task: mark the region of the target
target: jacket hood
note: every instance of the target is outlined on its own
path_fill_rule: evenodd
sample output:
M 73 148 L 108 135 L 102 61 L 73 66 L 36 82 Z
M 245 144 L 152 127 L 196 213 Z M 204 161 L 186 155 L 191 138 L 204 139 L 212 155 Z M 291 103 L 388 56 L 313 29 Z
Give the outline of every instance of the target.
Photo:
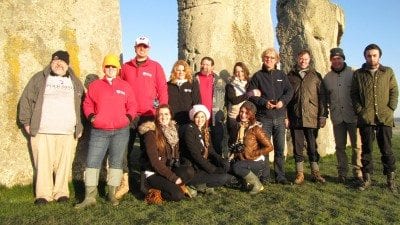
M 146 122 L 140 125 L 138 129 L 138 132 L 142 135 L 148 132 L 149 131 L 155 131 L 155 123 L 151 121 L 147 121 L 149 122 Z

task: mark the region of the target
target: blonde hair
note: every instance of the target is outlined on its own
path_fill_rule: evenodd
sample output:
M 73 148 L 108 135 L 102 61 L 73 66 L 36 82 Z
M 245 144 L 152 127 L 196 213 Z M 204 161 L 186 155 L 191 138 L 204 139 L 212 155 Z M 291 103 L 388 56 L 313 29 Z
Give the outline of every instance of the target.
M 170 81 L 175 84 L 176 83 L 178 79 L 178 75 L 176 71 L 176 70 L 180 65 L 184 66 L 185 78 L 186 79 L 187 79 L 189 83 L 191 83 L 193 79 L 192 74 L 192 70 L 186 61 L 182 60 L 179 60 L 175 62 L 171 71 Z
M 261 59 L 263 60 L 263 59 L 267 54 L 272 53 L 274 54 L 277 62 L 281 61 L 280 60 L 280 57 L 278 52 L 273 48 L 267 48 L 267 49 L 263 51 L 261 55 Z

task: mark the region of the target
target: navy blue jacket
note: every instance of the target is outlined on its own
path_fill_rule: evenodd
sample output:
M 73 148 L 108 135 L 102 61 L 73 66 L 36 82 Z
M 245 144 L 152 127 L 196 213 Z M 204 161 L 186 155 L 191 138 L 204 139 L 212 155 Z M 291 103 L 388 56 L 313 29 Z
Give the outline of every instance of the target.
M 247 90 L 250 91 L 254 89 L 259 89 L 261 93 L 260 97 L 251 96 L 250 99 L 257 107 L 257 118 L 270 118 L 268 119 L 285 118 L 286 116 L 286 107 L 292 98 L 293 94 L 293 89 L 288 79 L 286 74 L 280 70 L 276 70 L 276 69 L 268 71 L 263 65 L 262 69 L 255 73 L 251 79 Z M 268 100 L 274 100 L 283 102 L 283 107 L 280 109 L 267 109 L 266 106 Z

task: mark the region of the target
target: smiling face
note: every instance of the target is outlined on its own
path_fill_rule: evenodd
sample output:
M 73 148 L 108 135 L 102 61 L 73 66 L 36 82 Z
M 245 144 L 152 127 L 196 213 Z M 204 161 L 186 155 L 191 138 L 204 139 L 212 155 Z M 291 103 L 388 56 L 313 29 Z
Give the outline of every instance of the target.
M 342 69 L 344 65 L 344 59 L 340 56 L 333 56 L 332 58 L 331 56 L 330 62 L 331 60 L 331 65 L 334 70 L 338 71 Z
M 304 54 L 299 55 L 297 61 L 298 59 L 297 63 L 300 69 L 307 69 L 309 67 L 311 59 L 310 55 L 308 53 L 304 53 Z
M 182 65 L 178 65 L 175 69 L 175 73 L 177 74 L 177 78 L 181 80 L 182 80 L 186 78 L 185 67 Z
M 111 78 L 115 78 L 117 76 L 118 72 L 118 68 L 112 65 L 107 65 L 103 68 L 105 69 L 103 70 L 106 76 L 106 77 Z
M 53 73 L 59 76 L 64 76 L 66 73 L 68 69 L 68 65 L 65 61 L 58 59 L 56 59 L 51 61 L 51 69 Z
M 239 113 L 239 117 L 241 122 L 248 122 L 250 117 L 248 112 L 249 112 L 245 107 L 241 107 Z
M 267 70 L 271 70 L 274 69 L 277 62 L 277 60 L 275 54 L 273 52 L 270 52 L 266 53 L 263 57 L 263 62 Z
M 144 44 L 138 44 L 140 45 L 136 45 L 135 48 L 136 57 L 138 60 L 139 61 L 143 61 L 147 59 L 149 52 L 150 47 Z
M 200 129 L 203 128 L 207 120 L 206 117 L 205 113 L 200 111 L 200 112 L 197 113 L 194 117 L 194 122 L 196 126 Z
M 213 71 L 213 66 L 211 61 L 207 59 L 203 59 L 201 62 L 201 70 L 202 74 L 207 75 L 211 74 Z
M 171 121 L 172 116 L 170 111 L 169 108 L 161 108 L 159 109 L 158 118 L 157 117 L 159 124 L 164 126 L 168 125 Z
M 244 69 L 240 66 L 236 66 L 235 69 L 235 74 L 234 72 L 235 77 L 242 81 L 246 80 L 245 73 L 244 74 Z

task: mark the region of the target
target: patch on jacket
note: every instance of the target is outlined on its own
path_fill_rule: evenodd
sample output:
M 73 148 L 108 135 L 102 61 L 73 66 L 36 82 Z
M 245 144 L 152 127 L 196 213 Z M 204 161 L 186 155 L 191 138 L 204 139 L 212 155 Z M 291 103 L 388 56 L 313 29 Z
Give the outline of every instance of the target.
M 117 88 L 116 93 L 121 95 L 125 95 L 125 92 L 121 90 L 118 89 Z
M 149 122 L 146 122 L 140 125 L 138 129 L 139 133 L 142 135 L 151 130 L 154 131 L 155 129 L 155 123 L 151 121 L 147 121 Z
M 143 76 L 152 77 L 153 75 L 152 74 L 147 72 L 143 72 L 142 74 Z

